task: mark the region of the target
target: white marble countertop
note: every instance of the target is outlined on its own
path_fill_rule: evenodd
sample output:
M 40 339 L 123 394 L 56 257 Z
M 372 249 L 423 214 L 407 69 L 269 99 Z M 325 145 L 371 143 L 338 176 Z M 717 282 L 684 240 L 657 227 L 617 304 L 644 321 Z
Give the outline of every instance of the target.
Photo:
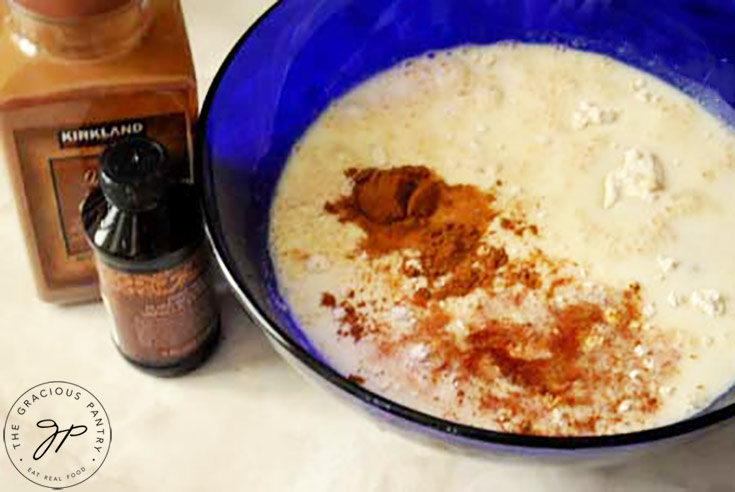
M 671 450 L 664 450 L 628 465 L 593 470 L 498 464 L 451 455 L 415 444 L 378 427 L 366 418 L 303 380 L 273 351 L 260 331 L 249 323 L 232 296 L 222 293 L 224 342 L 209 364 L 184 378 L 168 380 L 155 379 L 132 368 L 117 353 L 109 337 L 109 320 L 101 304 L 62 308 L 39 302 L 36 297 L 5 172 L 0 173 L 0 360 L 0 411 L 4 416 L 14 400 L 27 389 L 44 381 L 63 380 L 78 383 L 93 392 L 106 407 L 115 434 L 108 457 L 100 472 L 74 490 L 99 491 L 335 491 L 481 491 L 488 490 L 551 491 L 679 491 L 722 492 L 735 491 L 735 426 Z M 183 0 L 203 96 L 224 56 L 246 28 L 273 0 Z M 43 490 L 20 476 L 4 453 L 0 451 L 0 491 Z

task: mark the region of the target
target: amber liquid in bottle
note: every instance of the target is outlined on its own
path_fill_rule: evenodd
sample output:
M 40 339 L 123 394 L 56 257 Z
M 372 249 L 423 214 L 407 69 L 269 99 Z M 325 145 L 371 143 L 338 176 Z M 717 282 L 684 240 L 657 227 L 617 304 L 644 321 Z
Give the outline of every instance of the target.
M 151 137 L 166 146 L 174 163 L 176 180 L 191 182 L 193 178 L 191 163 L 192 130 L 197 110 L 196 83 L 192 59 L 179 0 L 0 0 L 0 157 L 9 170 L 21 224 L 26 240 L 39 296 L 46 301 L 64 303 L 92 300 L 100 296 L 92 253 L 86 241 L 79 213 L 80 205 L 91 189 L 97 185 L 99 158 L 104 148 L 119 140 L 137 136 Z

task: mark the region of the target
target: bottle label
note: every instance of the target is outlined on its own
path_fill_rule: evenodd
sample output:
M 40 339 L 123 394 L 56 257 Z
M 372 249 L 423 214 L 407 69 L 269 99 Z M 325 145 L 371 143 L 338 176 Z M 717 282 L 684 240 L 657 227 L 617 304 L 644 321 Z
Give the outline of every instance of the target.
M 154 367 L 175 364 L 194 354 L 208 338 L 217 325 L 217 315 L 209 269 L 209 258 L 206 247 L 202 247 L 188 259 L 172 269 L 151 273 L 134 273 L 119 271 L 99 261 L 98 266 L 102 295 L 114 321 L 113 337 L 122 352 L 129 358 L 139 363 Z
M 146 136 L 159 142 L 166 148 L 177 179 L 191 183 L 193 179 L 189 135 L 190 122 L 184 112 L 159 114 L 151 116 L 45 128 L 26 128 L 15 130 L 14 135 L 23 181 L 32 185 L 26 185 L 26 200 L 30 204 L 28 211 L 49 285 L 64 285 L 93 282 L 96 276 L 91 259 L 91 251 L 85 239 L 79 208 L 91 189 L 98 184 L 99 157 L 106 147 L 118 141 L 135 136 Z

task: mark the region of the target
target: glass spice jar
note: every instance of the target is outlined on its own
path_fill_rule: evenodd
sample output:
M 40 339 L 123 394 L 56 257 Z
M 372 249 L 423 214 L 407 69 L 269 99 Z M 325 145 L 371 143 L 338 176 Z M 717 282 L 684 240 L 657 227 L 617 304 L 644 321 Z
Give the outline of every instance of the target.
M 121 354 L 135 365 L 161 375 L 177 375 L 193 369 L 203 362 L 213 350 L 219 338 L 219 317 L 214 301 L 209 258 L 198 201 L 193 187 L 171 179 L 172 165 L 167 159 L 166 150 L 158 143 L 148 138 L 132 138 L 109 147 L 100 158 L 100 186 L 92 191 L 82 206 L 82 219 L 87 239 L 94 250 L 102 297 L 114 320 L 113 338 Z

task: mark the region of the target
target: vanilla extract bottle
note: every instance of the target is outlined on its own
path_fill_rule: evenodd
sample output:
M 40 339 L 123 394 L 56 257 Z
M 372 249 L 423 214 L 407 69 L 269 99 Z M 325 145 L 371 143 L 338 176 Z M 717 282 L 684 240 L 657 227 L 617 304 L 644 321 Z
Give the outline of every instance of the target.
M 106 149 L 101 158 L 100 186 L 92 191 L 85 201 L 81 213 L 87 239 L 94 252 L 99 275 L 102 298 L 113 319 L 113 339 L 121 354 L 137 367 L 161 376 L 175 376 L 196 368 L 212 353 L 219 340 L 219 316 L 214 297 L 209 249 L 205 236 L 196 188 L 171 179 L 172 164 L 166 150 L 160 143 L 147 138 L 135 137 L 118 143 Z

